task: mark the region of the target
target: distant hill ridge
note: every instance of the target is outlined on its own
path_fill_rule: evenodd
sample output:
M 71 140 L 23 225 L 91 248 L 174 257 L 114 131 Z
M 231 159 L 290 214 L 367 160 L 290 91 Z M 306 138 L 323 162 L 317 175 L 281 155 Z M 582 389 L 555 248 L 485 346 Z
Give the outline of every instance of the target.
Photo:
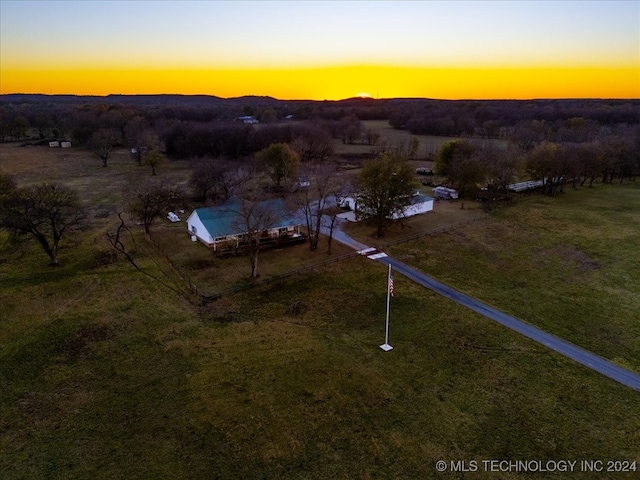
M 324 103 L 367 106 L 421 102 L 438 103 L 457 103 L 474 102 L 486 104 L 491 104 L 511 102 L 518 103 L 541 103 L 545 102 L 560 103 L 578 103 L 601 102 L 615 104 L 631 102 L 635 104 L 640 103 L 640 99 L 599 99 L 595 98 L 581 99 L 574 98 L 560 99 L 462 99 L 454 100 L 419 97 L 403 97 L 376 99 L 368 97 L 354 97 L 337 100 L 279 99 L 269 96 L 245 95 L 245 96 L 225 98 L 213 95 L 171 94 L 111 94 L 103 96 L 96 95 L 10 93 L 0 95 L 0 103 L 34 103 L 51 102 L 72 104 L 77 103 L 112 103 L 146 105 L 202 105 L 206 106 L 221 105 L 275 105 L 285 103 Z

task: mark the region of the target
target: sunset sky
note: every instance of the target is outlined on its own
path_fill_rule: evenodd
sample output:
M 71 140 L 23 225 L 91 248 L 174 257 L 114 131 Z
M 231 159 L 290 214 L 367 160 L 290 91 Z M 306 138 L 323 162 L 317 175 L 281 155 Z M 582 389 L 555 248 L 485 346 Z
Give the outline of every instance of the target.
M 390 1 L 279 1 L 96 1 L 0 1 L 0 93 L 91 94 L 209 94 L 227 98 L 245 95 L 266 95 L 281 99 L 335 100 L 360 95 L 382 98 L 421 97 L 444 99 L 589 98 L 640 98 L 640 1 Z

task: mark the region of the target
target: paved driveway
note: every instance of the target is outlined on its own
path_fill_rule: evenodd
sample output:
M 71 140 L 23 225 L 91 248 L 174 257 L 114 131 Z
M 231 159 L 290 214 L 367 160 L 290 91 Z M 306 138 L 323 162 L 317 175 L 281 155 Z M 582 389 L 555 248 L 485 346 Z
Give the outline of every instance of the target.
M 425 274 L 412 268 L 401 262 L 387 256 L 375 259 L 386 265 L 390 264 L 396 273 L 401 273 L 415 282 L 460 304 L 555 351 L 624 385 L 640 391 L 640 375 L 616 365 L 607 360 L 531 325 L 497 310 L 475 299 L 439 282 Z
M 343 220 L 336 224 L 333 234 L 335 240 L 350 246 L 359 251 L 370 250 L 373 254 L 368 257 L 387 265 L 391 264 L 395 272 L 402 274 L 417 283 L 458 303 L 567 357 L 622 384 L 634 389 L 640 392 L 640 375 L 616 365 L 603 358 L 529 324 L 510 316 L 452 288 L 437 281 L 431 277 L 410 267 L 405 264 L 354 240 L 341 229 Z

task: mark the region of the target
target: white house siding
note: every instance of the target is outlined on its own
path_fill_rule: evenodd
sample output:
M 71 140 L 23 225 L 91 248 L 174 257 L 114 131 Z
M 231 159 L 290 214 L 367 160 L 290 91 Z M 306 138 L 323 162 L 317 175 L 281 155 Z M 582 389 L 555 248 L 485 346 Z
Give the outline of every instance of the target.
M 208 231 L 203 224 L 200 219 L 196 211 L 194 211 L 187 219 L 188 230 L 191 235 L 195 235 L 201 242 L 210 247 L 214 245 L 214 239 L 210 235 Z
M 433 199 L 430 199 L 423 202 L 414 204 L 407 207 L 403 210 L 402 214 L 398 215 L 394 215 L 393 219 L 397 219 L 401 217 L 409 217 L 420 214 L 428 212 L 433 210 Z
M 394 214 L 391 218 L 395 220 L 402 217 L 409 217 L 428 212 L 433 210 L 434 203 L 433 198 L 423 195 L 424 201 L 410 205 L 404 208 L 402 212 L 398 214 Z M 351 211 L 340 215 L 342 216 L 350 221 L 356 221 L 358 217 L 356 213 L 359 208 L 357 200 L 352 197 L 346 197 L 342 202 L 340 206 L 344 208 L 347 207 L 351 209 Z

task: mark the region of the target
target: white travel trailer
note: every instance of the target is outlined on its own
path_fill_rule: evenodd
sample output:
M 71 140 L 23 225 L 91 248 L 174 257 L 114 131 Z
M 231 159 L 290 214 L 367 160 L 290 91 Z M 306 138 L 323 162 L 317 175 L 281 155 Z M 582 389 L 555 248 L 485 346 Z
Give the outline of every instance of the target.
M 436 199 L 458 199 L 458 192 L 454 189 L 442 186 L 434 187 L 432 191 L 433 195 Z

